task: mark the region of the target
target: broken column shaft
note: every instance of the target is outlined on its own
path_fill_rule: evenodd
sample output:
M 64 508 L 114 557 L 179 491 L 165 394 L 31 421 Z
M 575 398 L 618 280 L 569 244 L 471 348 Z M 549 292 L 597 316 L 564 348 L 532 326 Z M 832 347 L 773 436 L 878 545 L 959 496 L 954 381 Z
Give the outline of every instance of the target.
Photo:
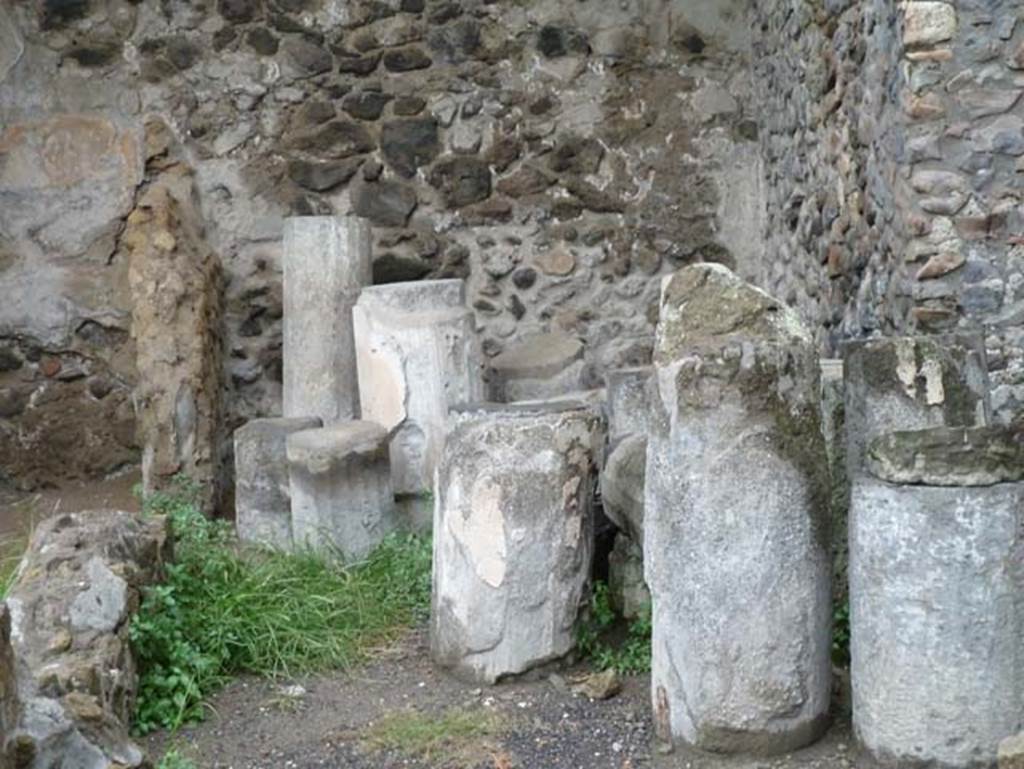
M 283 413 L 285 417 L 318 417 L 326 424 L 358 418 L 359 401 L 351 311 L 361 289 L 371 282 L 371 256 L 370 227 L 366 221 L 354 216 L 316 216 L 286 218 L 283 242 Z
M 574 402 L 473 406 L 453 413 L 438 477 L 434 524 L 434 563 L 431 635 L 432 654 L 438 663 L 476 681 L 493 682 L 565 656 L 574 646 L 576 621 L 590 572 L 593 533 L 592 504 L 595 460 L 603 438 L 602 421 L 590 407 Z
M 825 728 L 830 689 L 830 571 L 827 464 L 820 424 L 818 357 L 812 339 L 791 310 L 717 264 L 702 264 L 682 269 L 664 282 L 655 347 L 655 381 L 646 473 L 644 536 L 645 570 L 653 601 L 652 693 L 657 735 L 664 742 L 684 741 L 699 748 L 719 752 L 778 753 L 813 741 Z

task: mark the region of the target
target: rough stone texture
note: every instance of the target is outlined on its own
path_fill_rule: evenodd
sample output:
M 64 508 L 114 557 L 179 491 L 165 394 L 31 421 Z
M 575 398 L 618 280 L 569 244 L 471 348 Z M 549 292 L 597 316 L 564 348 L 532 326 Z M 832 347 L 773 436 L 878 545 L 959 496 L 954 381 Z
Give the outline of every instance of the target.
M 601 419 L 588 407 L 568 401 L 529 405 L 475 406 L 453 412 L 438 476 L 434 517 L 434 548 L 431 647 L 435 661 L 464 677 L 490 683 L 563 657 L 573 649 L 575 624 L 590 574 L 593 533 L 592 493 L 603 430 Z
M 36 769 L 58 766 L 107 769 L 111 766 L 138 767 L 146 765 L 143 754 L 130 738 L 128 728 L 134 709 L 136 674 L 128 637 L 130 619 L 139 606 L 142 588 L 158 579 L 169 553 L 170 539 L 165 519 L 114 511 L 91 511 L 56 516 L 38 525 L 7 600 L 12 620 L 12 642 L 18 666 L 18 696 L 23 710 L 11 743 L 20 767 Z
M 353 421 L 291 434 L 285 439 L 289 469 L 293 539 L 296 548 L 309 547 L 319 551 L 338 555 L 347 562 L 362 560 L 389 534 L 398 528 L 398 517 L 395 509 L 388 455 L 388 432 L 379 424 L 363 421 Z
M 1014 736 L 1008 737 L 1000 742 L 998 749 L 998 769 L 1024 769 L 1024 732 Z
M 851 506 L 850 545 L 851 642 L 854 728 L 860 742 L 886 766 L 995 767 L 999 740 L 1024 728 L 1024 684 L 1020 662 L 1020 641 L 1024 628 L 1020 589 L 1024 576 L 1024 483 L 1002 483 L 986 486 L 907 486 L 892 484 L 865 475 L 854 483 Z
M 651 610 L 651 599 L 650 592 L 644 580 L 643 554 L 640 542 L 620 532 L 615 538 L 614 545 L 608 559 L 608 586 L 613 605 L 625 619 L 636 619 Z
M 291 433 L 322 427 L 322 421 L 317 418 L 271 418 L 254 420 L 234 432 L 235 482 L 235 522 L 237 534 L 240 540 L 283 550 L 291 550 L 293 542 L 292 533 L 289 476 L 286 449 L 286 439 Z
M 449 407 L 479 400 L 481 392 L 480 366 L 472 314 L 465 305 L 464 283 L 460 280 L 389 284 L 364 290 L 353 310 L 362 416 L 382 425 L 391 432 L 391 463 L 395 492 L 401 495 L 420 495 L 433 488 L 434 473 L 441 456 Z
M 873 476 L 891 483 L 937 486 L 983 486 L 1024 480 L 1024 430 L 997 426 L 972 428 L 937 428 L 889 433 L 876 438 L 868 447 L 866 469 Z
M 719 265 L 698 265 L 682 269 L 664 284 L 655 351 L 655 384 L 648 444 L 644 515 L 645 574 L 653 597 L 652 696 L 656 731 L 663 742 L 684 741 L 699 748 L 721 752 L 783 752 L 815 740 L 825 728 L 830 685 L 831 566 L 828 512 L 828 479 L 820 417 L 819 362 L 811 337 L 792 311 Z
M 652 367 L 633 367 L 609 371 L 605 377 L 608 404 L 609 440 L 612 444 L 626 435 L 633 433 L 646 434 L 649 405 L 649 386 L 653 371 Z
M 283 415 L 292 418 L 317 417 L 326 424 L 355 419 L 360 411 L 352 311 L 361 289 L 371 282 L 370 228 L 368 222 L 356 216 L 289 217 L 285 223 L 283 254 L 284 273 L 283 386 Z
M 867 444 L 884 432 L 942 426 L 986 425 L 990 418 L 989 388 L 984 343 L 980 335 L 958 335 L 929 337 L 891 337 L 848 343 L 844 349 L 846 462 L 847 477 L 852 480 L 861 472 Z
M 15 769 L 10 741 L 15 731 L 20 712 L 17 691 L 16 671 L 13 647 L 11 643 L 11 623 L 9 610 L 4 602 L 0 607 L 0 769 Z
M 223 279 L 219 260 L 206 243 L 191 170 L 179 164 L 165 169 L 142 194 L 128 218 L 120 241 L 128 263 L 128 283 L 132 299 L 132 338 L 135 344 L 138 381 L 135 392 L 138 437 L 142 447 L 143 490 L 146 494 L 163 488 L 179 473 L 201 483 L 203 508 L 210 512 L 219 500 L 221 459 L 223 344 L 221 330 Z
M 831 541 L 833 572 L 833 602 L 837 605 L 845 604 L 848 594 L 848 543 L 847 528 L 849 497 L 849 481 L 846 473 L 845 394 L 843 363 L 841 359 L 820 359 L 821 381 L 822 431 L 824 436 L 829 468 L 831 488 L 830 501 L 831 523 Z
M 582 389 L 582 378 L 584 345 L 579 339 L 562 333 L 551 333 L 527 337 L 490 361 L 486 375 L 489 399 L 495 402 L 509 402 L 560 397 L 572 392 Z
M 647 444 L 647 434 L 630 434 L 620 441 L 610 453 L 601 474 L 600 485 L 604 511 L 616 526 L 639 546 L 643 541 L 644 496 Z

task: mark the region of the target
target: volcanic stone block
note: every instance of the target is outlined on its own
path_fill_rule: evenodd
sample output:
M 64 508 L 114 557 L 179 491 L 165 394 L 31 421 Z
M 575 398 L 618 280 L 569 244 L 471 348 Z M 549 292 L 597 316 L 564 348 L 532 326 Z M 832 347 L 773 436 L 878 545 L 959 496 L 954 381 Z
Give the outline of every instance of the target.
M 651 366 L 617 369 L 610 371 L 605 376 L 608 405 L 609 441 L 614 443 L 626 435 L 633 433 L 646 434 L 649 405 L 648 387 L 653 373 Z
M 871 440 L 886 432 L 944 426 L 968 426 L 989 424 L 991 413 L 988 373 L 984 340 L 981 334 L 958 334 L 939 336 L 904 337 L 886 337 L 847 343 L 844 349 L 846 460 L 847 479 L 854 480 L 862 467 L 865 448 Z
M 381 425 L 365 421 L 350 421 L 323 428 L 296 432 L 286 438 L 286 447 L 290 481 L 293 538 L 296 547 L 308 547 L 320 552 L 336 553 L 349 562 L 363 559 L 389 534 L 398 529 L 398 517 L 395 510 L 388 453 L 388 433 Z
M 292 535 L 289 478 L 286 450 L 286 437 L 295 432 L 322 427 L 321 419 L 313 417 L 303 418 L 273 418 L 252 420 L 234 433 L 236 529 L 240 540 L 289 551 L 292 546 Z
M 453 412 L 438 477 L 434 524 L 434 562 L 431 643 L 434 660 L 466 678 L 492 683 L 562 657 L 574 648 L 576 619 L 590 572 L 593 535 L 592 499 L 596 456 L 603 438 L 602 419 L 584 404 L 568 401 L 557 403 L 470 406 Z
M 582 378 L 584 345 L 578 338 L 559 333 L 546 333 L 526 336 L 517 344 L 491 360 L 487 374 L 489 400 L 500 403 L 552 398 L 558 397 L 582 389 Z
M 815 739 L 825 729 L 830 685 L 830 574 L 827 465 L 820 423 L 819 364 L 812 338 L 790 309 L 715 263 L 684 268 L 664 281 L 654 354 L 655 380 L 647 457 L 644 530 L 645 571 L 653 602 L 652 689 L 656 731 L 662 742 L 684 741 L 710 751 L 773 753 L 794 749 Z
M 283 243 L 283 412 L 285 417 L 318 417 L 326 424 L 353 419 L 359 415 L 359 400 L 351 313 L 361 288 L 371 282 L 371 236 L 369 224 L 356 216 L 335 217 L 319 216 L 286 218 Z
M 868 752 L 886 766 L 995 767 L 999 741 L 1024 727 L 1024 667 L 1020 665 L 1024 622 L 1021 588 L 1024 583 L 1024 439 L 1001 428 L 981 427 L 900 432 L 877 439 L 871 444 L 865 473 L 853 483 L 850 530 L 851 667 L 855 733 Z
M 359 379 L 363 418 L 379 423 L 392 432 L 391 461 L 394 488 L 397 494 L 421 494 L 432 489 L 434 472 L 441 455 L 448 409 L 454 405 L 479 400 L 482 387 L 472 312 L 465 306 L 463 280 L 441 280 L 391 284 L 365 289 L 353 311 Z

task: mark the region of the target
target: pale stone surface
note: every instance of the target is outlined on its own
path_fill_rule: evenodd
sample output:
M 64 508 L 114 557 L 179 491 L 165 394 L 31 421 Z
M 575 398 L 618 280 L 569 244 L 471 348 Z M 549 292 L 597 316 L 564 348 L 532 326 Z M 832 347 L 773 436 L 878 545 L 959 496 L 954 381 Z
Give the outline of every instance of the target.
M 402 495 L 421 495 L 432 488 L 434 473 L 442 451 L 448 409 L 454 405 L 479 400 L 482 387 L 479 358 L 472 313 L 464 304 L 464 284 L 460 279 L 389 284 L 365 289 L 353 311 L 362 417 L 380 424 L 391 432 L 391 465 L 395 493 Z
M 361 289 L 371 283 L 371 231 L 367 221 L 355 216 L 334 217 L 318 216 L 286 218 L 283 243 L 283 416 L 288 417 L 319 417 L 325 425 L 357 418 L 360 414 L 352 310 Z
M 568 401 L 557 403 L 470 406 L 453 412 L 438 477 L 434 524 L 434 560 L 431 635 L 432 654 L 437 662 L 466 678 L 492 683 L 562 657 L 573 649 L 575 623 L 589 577 L 593 544 L 592 493 L 596 455 L 604 435 L 600 418 L 586 406 Z
M 875 439 L 868 447 L 866 468 L 871 475 L 891 483 L 936 486 L 987 486 L 999 483 L 1024 481 L 1024 432 L 999 426 L 987 426 L 971 428 L 937 428 L 889 433 Z
M 363 421 L 352 421 L 290 434 L 286 440 L 290 484 L 293 539 L 296 548 L 310 547 L 316 551 L 339 554 L 345 561 L 357 561 L 365 557 L 388 535 L 398 529 L 388 457 L 388 432 L 379 424 Z
M 549 333 L 528 335 L 511 348 L 492 359 L 487 372 L 488 398 L 495 402 L 511 402 L 560 397 L 582 388 L 582 378 L 584 345 L 578 338 L 562 333 Z
M 634 434 L 622 439 L 609 455 L 601 473 L 600 484 L 604 511 L 611 521 L 639 545 L 643 542 L 644 492 L 646 466 L 647 434 Z
M 617 440 L 631 433 L 646 433 L 649 404 L 648 388 L 653 372 L 652 366 L 644 366 L 610 370 L 605 377 L 608 406 L 608 427 L 609 441 L 614 444 Z
M 960 334 L 943 336 L 887 337 L 847 343 L 844 349 L 846 456 L 846 474 L 851 481 L 857 477 L 863 464 L 865 450 L 870 441 L 886 432 L 944 426 L 967 426 L 988 424 L 991 413 L 985 344 L 981 334 Z
M 814 740 L 825 728 L 830 686 L 830 567 L 825 450 L 820 423 L 819 363 L 814 344 L 794 312 L 717 264 L 687 266 L 664 281 L 654 357 L 655 381 L 647 457 L 644 530 L 645 571 L 653 602 L 652 693 L 656 733 L 663 742 L 681 741 L 711 751 L 773 753 L 790 750 Z
M 311 417 L 307 418 L 273 418 L 252 420 L 234 433 L 236 531 L 240 540 L 283 550 L 290 550 L 293 544 L 292 535 L 289 478 L 286 450 L 286 439 L 292 433 L 322 427 L 321 419 Z
M 5 8 L 0 7 L 0 83 L 4 80 L 13 67 L 18 63 L 24 51 L 24 45 L 19 31 L 13 19 Z
M 650 593 L 644 580 L 643 552 L 639 543 L 627 535 L 620 533 L 616 536 L 614 545 L 609 557 L 609 590 L 613 604 L 625 619 L 634 619 L 650 611 L 651 603 Z
M 927 0 L 913 0 L 904 3 L 904 24 L 903 41 L 906 46 L 927 46 L 950 40 L 955 36 L 957 28 L 957 20 L 955 8 L 952 4 Z
M 1020 640 L 1024 635 L 1024 613 L 1019 590 L 1024 581 L 1024 483 L 1000 483 L 987 486 L 907 486 L 888 483 L 865 474 L 853 486 L 850 525 L 851 670 L 855 734 L 870 753 L 888 766 L 993 767 L 999 741 L 1024 727 L 1024 672 L 1020 665 Z
M 998 769 L 1024 769 L 1024 732 L 1014 736 L 1008 737 L 1000 742 L 998 749 Z
M 6 602 L 11 616 L 11 639 L 17 666 L 17 695 L 20 705 L 17 727 L 6 733 L 20 756 L 33 756 L 29 764 L 17 763 L 35 769 L 55 766 L 94 769 L 149 766 L 142 752 L 129 736 L 137 686 L 136 671 L 129 638 L 130 619 L 140 604 L 143 589 L 157 580 L 171 551 L 167 520 L 117 511 L 88 511 L 56 516 L 38 525 Z M 0 724 L 8 726 L 9 709 L 0 714 Z M 7 687 L 0 669 L 0 690 Z M 0 645 L 0 668 L 5 656 Z

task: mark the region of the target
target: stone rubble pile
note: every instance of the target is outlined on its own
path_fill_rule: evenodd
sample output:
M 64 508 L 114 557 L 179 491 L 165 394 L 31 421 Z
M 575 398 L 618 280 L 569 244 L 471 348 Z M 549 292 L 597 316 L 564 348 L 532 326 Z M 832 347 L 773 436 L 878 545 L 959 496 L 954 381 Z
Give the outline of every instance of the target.
M 343 288 L 288 305 L 301 332 L 286 349 L 286 381 L 294 381 L 286 418 L 256 420 L 236 433 L 239 537 L 278 548 L 311 547 L 357 562 L 394 530 L 432 528 L 434 544 L 431 650 L 436 663 L 469 680 L 492 683 L 570 658 L 591 587 L 597 530 L 605 516 L 616 529 L 607 567 L 613 602 L 626 617 L 653 616 L 651 706 L 659 741 L 724 753 L 779 754 L 814 742 L 830 723 L 832 602 L 845 600 L 849 568 L 855 733 L 866 751 L 880 761 L 932 762 L 949 767 L 995 766 L 999 742 L 1024 728 L 1024 690 L 1017 647 L 1024 631 L 1024 450 L 1019 433 L 990 426 L 991 412 L 984 339 L 978 334 L 870 339 L 846 344 L 843 360 L 820 360 L 814 338 L 792 309 L 715 263 L 688 266 L 663 279 L 653 366 L 610 370 L 603 389 L 585 391 L 579 339 L 552 333 L 495 357 L 485 370 L 461 279 Z M 365 225 L 350 217 L 331 221 L 295 219 L 288 224 L 295 263 L 331 263 L 330 274 L 354 276 L 364 267 L 339 267 L 334 261 L 367 263 Z M 329 349 L 332 363 L 312 358 Z

